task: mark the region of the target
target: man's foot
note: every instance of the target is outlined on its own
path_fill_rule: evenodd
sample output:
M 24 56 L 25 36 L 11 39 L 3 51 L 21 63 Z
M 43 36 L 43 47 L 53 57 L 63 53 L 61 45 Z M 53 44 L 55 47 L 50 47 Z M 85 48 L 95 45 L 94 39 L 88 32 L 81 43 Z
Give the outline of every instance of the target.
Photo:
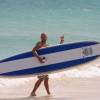
M 31 96 L 36 96 L 36 94 L 35 93 L 31 93 L 30 97 Z
M 49 93 L 48 91 L 48 95 L 51 95 L 50 91 Z

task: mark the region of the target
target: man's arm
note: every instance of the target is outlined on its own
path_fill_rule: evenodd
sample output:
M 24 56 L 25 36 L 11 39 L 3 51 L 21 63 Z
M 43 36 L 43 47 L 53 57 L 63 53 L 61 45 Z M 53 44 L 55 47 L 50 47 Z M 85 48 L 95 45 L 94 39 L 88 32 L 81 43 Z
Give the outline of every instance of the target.
M 37 51 L 39 48 L 40 42 L 38 42 L 34 48 L 32 50 L 33 55 L 38 59 L 40 63 L 43 63 L 43 59 L 38 55 Z

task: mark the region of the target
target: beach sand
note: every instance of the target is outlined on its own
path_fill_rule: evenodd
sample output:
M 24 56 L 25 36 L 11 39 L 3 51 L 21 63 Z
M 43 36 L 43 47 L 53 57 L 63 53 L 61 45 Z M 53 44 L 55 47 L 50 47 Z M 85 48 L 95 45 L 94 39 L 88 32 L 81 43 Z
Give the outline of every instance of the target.
M 27 81 L 25 80 L 19 84 L 19 83 L 15 85 L 13 84 L 11 85 L 10 83 L 9 85 L 5 84 L 0 84 L 3 86 L 0 86 L 0 100 L 100 100 L 100 77 L 86 78 L 72 78 L 65 77 L 61 78 L 58 78 L 50 79 L 50 81 L 49 81 L 51 93 L 53 95 L 48 96 L 46 93 L 45 89 L 43 85 L 43 82 L 41 85 L 38 90 L 36 94 L 38 95 L 35 97 L 30 97 L 30 94 L 32 89 L 34 85 L 36 80 L 38 79 L 34 78 L 36 79 L 32 79 L 32 78 Z M 11 84 L 12 82 L 13 81 L 15 81 L 11 79 Z

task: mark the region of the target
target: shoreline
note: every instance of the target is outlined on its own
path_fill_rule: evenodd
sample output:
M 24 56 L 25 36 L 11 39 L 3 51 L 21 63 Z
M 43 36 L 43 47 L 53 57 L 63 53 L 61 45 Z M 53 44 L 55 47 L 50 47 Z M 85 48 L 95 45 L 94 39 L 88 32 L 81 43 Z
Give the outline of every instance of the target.
M 30 98 L 29 96 L 31 91 L 34 86 L 34 84 L 36 80 L 36 78 L 32 84 L 32 80 L 27 81 L 26 83 L 22 84 L 15 85 L 15 87 L 10 86 L 6 86 L 1 88 L 0 96 L 0 100 L 7 100 L 5 99 L 10 100 L 31 100 L 32 98 L 43 98 L 43 100 L 57 100 L 58 97 L 59 99 L 62 98 L 73 98 L 71 99 L 67 99 L 70 100 L 85 100 L 83 99 L 88 100 L 99 100 L 100 96 L 99 93 L 100 95 L 100 77 L 88 78 L 69 78 L 65 77 L 67 78 L 55 79 L 50 79 L 49 84 L 50 84 L 50 88 L 52 96 L 48 96 L 46 93 L 45 89 L 43 85 L 43 82 L 37 91 L 37 96 L 35 97 Z M 56 98 L 56 99 L 54 99 L 52 98 Z M 41 100 L 39 99 L 38 99 L 36 100 Z M 32 99 L 34 100 L 36 99 Z

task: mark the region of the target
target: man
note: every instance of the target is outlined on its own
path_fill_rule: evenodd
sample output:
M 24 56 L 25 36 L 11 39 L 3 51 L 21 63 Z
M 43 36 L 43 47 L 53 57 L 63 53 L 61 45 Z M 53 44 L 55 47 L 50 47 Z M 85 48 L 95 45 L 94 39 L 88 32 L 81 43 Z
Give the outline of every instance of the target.
M 60 44 L 63 44 L 64 42 L 64 35 L 60 36 Z
M 35 56 L 40 63 L 44 63 L 43 58 L 40 57 L 36 51 L 41 48 L 46 47 L 47 47 L 46 40 L 47 42 L 47 34 L 44 32 L 45 33 L 41 33 L 41 38 L 40 36 L 41 39 L 35 46 L 32 50 L 33 55 Z M 35 84 L 34 88 L 31 93 L 31 96 L 36 96 L 36 91 L 40 85 L 42 81 L 43 82 L 44 80 L 44 85 L 48 95 L 50 95 L 49 87 L 48 80 L 49 80 L 48 75 L 40 75 L 39 77 L 38 75 L 38 80 Z

